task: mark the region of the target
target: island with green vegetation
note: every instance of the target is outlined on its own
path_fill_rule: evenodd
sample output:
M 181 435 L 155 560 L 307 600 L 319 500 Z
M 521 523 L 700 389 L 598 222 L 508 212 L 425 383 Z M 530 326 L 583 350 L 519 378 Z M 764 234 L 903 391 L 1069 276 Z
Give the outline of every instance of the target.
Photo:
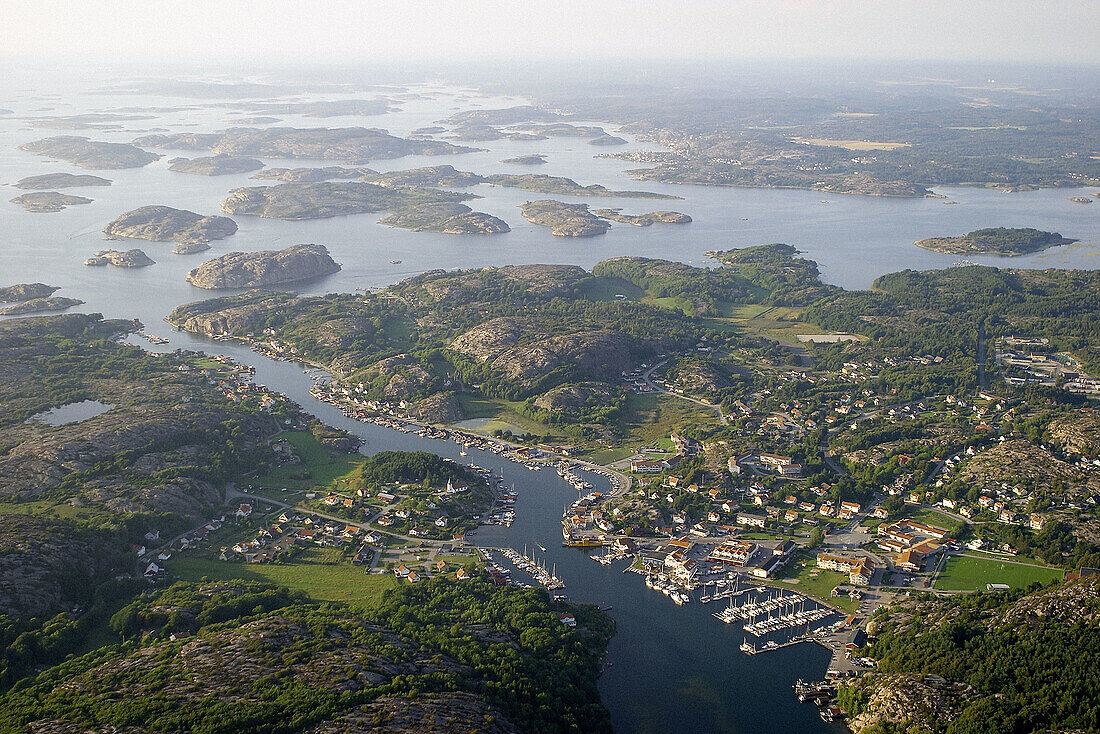
M 573 204 L 552 200 L 527 201 L 521 207 L 521 214 L 530 222 L 537 225 L 551 228 L 553 236 L 562 237 L 590 237 L 604 234 L 610 227 L 607 221 L 590 212 L 587 204 Z
M 92 203 L 92 199 L 84 197 L 65 194 L 54 191 L 36 191 L 18 196 L 10 200 L 13 203 L 20 204 L 27 212 L 48 213 L 58 212 L 70 206 Z
M 540 174 L 492 174 L 484 177 L 484 181 L 490 185 L 515 188 L 544 194 L 625 198 L 680 199 L 676 196 L 642 191 L 616 191 L 597 184 L 582 186 L 570 178 Z
M 218 176 L 245 173 L 261 169 L 265 166 L 262 161 L 252 158 L 236 157 L 225 154 L 220 154 L 212 156 L 200 157 L 191 159 L 177 158 L 170 161 L 169 170 L 185 173 L 208 176 Z
M 207 243 L 233 235 L 237 230 L 236 222 L 227 217 L 214 215 L 205 217 L 194 212 L 159 205 L 141 207 L 121 215 L 106 226 L 103 231 L 112 239 L 141 239 L 156 242 L 178 242 L 177 252 L 183 254 L 208 249 Z
M 47 190 L 76 187 L 95 186 L 110 186 L 112 181 L 98 176 L 83 174 L 59 173 L 52 173 L 26 177 L 18 181 L 15 185 L 19 189 Z
M 149 152 L 130 144 L 101 142 L 78 136 L 57 136 L 19 145 L 19 149 L 40 155 L 65 160 L 84 169 L 103 170 L 135 168 L 142 167 L 161 158 L 161 155 Z
M 290 283 L 322 277 L 340 271 L 340 265 L 334 262 L 324 246 L 313 244 L 300 244 L 278 251 L 263 251 L 247 253 L 232 252 L 204 263 L 188 273 L 187 280 L 194 286 L 205 289 L 250 288 Z
M 359 127 L 341 128 L 300 128 L 278 127 L 261 129 L 251 128 L 234 128 L 218 133 L 199 133 L 157 134 L 140 137 L 134 141 L 134 145 L 175 150 L 208 150 L 216 154 L 222 153 L 235 156 L 337 160 L 357 164 L 375 160 L 398 158 L 409 155 L 448 155 L 472 152 L 477 149 L 428 139 L 408 139 L 396 137 L 377 129 Z
M 64 310 L 84 303 L 84 301 L 75 298 L 55 296 L 30 298 L 0 309 L 0 316 L 12 316 Z
M 1059 233 L 1047 232 L 1032 228 L 1007 228 L 999 227 L 975 230 L 958 237 L 937 237 L 918 240 L 914 244 L 922 248 L 947 254 L 960 255 L 978 255 L 983 254 L 1007 256 L 1016 256 L 1034 253 L 1052 247 L 1071 244 L 1078 240 L 1061 237 Z
M 485 213 L 472 211 L 468 206 L 455 202 L 434 202 L 405 207 L 379 221 L 381 224 L 418 231 L 427 231 L 448 234 L 494 234 L 510 232 L 510 227 L 503 220 Z
M 110 265 L 117 267 L 130 268 L 146 267 L 156 263 L 140 249 L 133 249 L 126 251 L 108 250 L 97 251 L 93 256 L 84 260 L 84 265 L 98 267 Z
M 541 165 L 547 163 L 547 156 L 544 154 L 532 154 L 528 155 L 523 155 L 501 160 L 502 163 L 520 165 Z
M 679 212 L 664 210 L 637 215 L 623 214 L 621 209 L 613 208 L 611 209 L 599 209 L 591 211 L 595 216 L 617 222 L 638 226 L 649 226 L 655 223 L 662 223 L 683 224 L 692 222 L 691 216 Z

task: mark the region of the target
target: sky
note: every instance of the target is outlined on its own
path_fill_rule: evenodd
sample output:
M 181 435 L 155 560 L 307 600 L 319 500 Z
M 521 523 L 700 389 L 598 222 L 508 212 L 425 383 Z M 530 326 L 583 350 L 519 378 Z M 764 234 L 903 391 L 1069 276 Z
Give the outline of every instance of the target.
M 487 62 L 665 59 L 679 61 L 798 58 L 1050 63 L 1100 65 L 1100 3 L 1096 0 L 821 0 L 512 0 L 29 0 L 0 0 L 0 53 L 8 63 L 37 65 L 59 62 L 144 62 L 312 64 L 472 61 Z

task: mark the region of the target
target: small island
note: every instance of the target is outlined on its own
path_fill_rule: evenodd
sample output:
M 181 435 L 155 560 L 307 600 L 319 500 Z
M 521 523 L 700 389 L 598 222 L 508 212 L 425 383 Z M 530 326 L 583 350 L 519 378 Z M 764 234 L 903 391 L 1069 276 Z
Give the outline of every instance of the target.
M 187 280 L 194 286 L 205 289 L 250 288 L 303 281 L 335 273 L 341 269 L 340 265 L 334 262 L 324 246 L 313 244 L 300 244 L 278 251 L 263 251 L 250 253 L 232 252 L 203 264 L 188 273 Z
M 175 242 L 188 246 L 201 246 L 211 241 L 225 238 L 237 232 L 237 225 L 232 219 L 221 216 L 202 216 L 196 213 L 165 206 L 154 205 L 139 208 L 121 215 L 105 227 L 103 231 L 112 239 L 140 239 L 158 242 Z
M 1075 196 L 1073 197 L 1069 197 L 1069 201 L 1076 203 L 1087 204 L 1093 203 L 1093 200 L 1091 198 L 1082 196 Z
M 84 303 L 82 300 L 65 297 L 50 296 L 50 297 L 32 298 L 0 310 L 0 316 L 7 316 L 63 310 Z
M 152 153 L 130 144 L 101 142 L 78 136 L 54 136 L 18 146 L 20 150 L 64 160 L 85 169 L 121 169 L 142 167 L 161 158 L 161 155 Z
M 601 134 L 587 141 L 589 145 L 604 146 L 610 146 L 625 145 L 628 141 L 620 137 L 608 134 Z
M 35 190 L 49 190 L 65 188 L 92 186 L 110 186 L 112 182 L 108 179 L 88 174 L 52 173 L 26 177 L 20 180 L 15 184 L 16 188 Z
M 643 227 L 658 223 L 684 224 L 692 222 L 691 216 L 680 212 L 664 210 L 651 212 L 645 214 L 635 215 L 623 214 L 620 208 L 612 208 L 610 209 L 599 209 L 592 212 L 595 216 L 617 222 Z
M 226 154 L 221 154 L 213 156 L 199 157 L 194 159 L 178 158 L 172 160 L 169 170 L 185 173 L 208 176 L 218 176 L 245 173 L 261 169 L 265 166 L 262 161 L 252 158 L 231 156 Z
M 1064 238 L 1058 233 L 1047 232 L 1032 228 L 1006 228 L 1000 227 L 975 230 L 959 237 L 941 237 L 924 239 L 914 242 L 918 247 L 946 254 L 957 255 L 981 255 L 1018 256 L 1037 252 L 1051 247 L 1074 243 L 1075 239 Z
M 544 154 L 533 154 L 518 156 L 512 158 L 504 159 L 500 162 L 507 164 L 526 165 L 541 165 L 547 163 L 547 156 Z
M 448 234 L 489 234 L 506 233 L 510 231 L 509 225 L 497 217 L 481 212 L 472 211 L 468 206 L 459 203 L 439 202 L 412 206 L 401 210 L 381 220 L 381 224 L 418 231 L 427 231 Z
M 88 266 L 101 267 L 109 265 L 125 268 L 138 268 L 152 265 L 156 263 L 140 249 L 133 249 L 126 251 L 111 250 L 99 250 L 95 255 L 84 260 L 84 265 Z
M 257 172 L 250 178 L 264 180 L 277 180 L 290 183 L 313 183 L 337 179 L 358 179 L 377 174 L 374 170 L 362 167 L 348 167 L 332 166 L 320 168 L 267 168 Z
M 550 227 L 554 236 L 563 237 L 588 237 L 604 234 L 610 227 L 609 223 L 590 212 L 587 204 L 571 204 L 553 200 L 538 200 L 524 203 L 521 207 L 521 213 L 527 220 L 536 225 Z
M 64 194 L 54 191 L 36 191 L 11 198 L 11 202 L 21 205 L 28 212 L 47 213 L 60 212 L 68 206 L 92 203 L 92 199 L 79 196 Z
M 395 213 L 412 206 L 431 203 L 452 203 L 478 198 L 473 195 L 412 186 L 393 188 L 362 181 L 340 182 L 327 181 L 312 183 L 290 183 L 264 187 L 235 188 L 221 204 L 223 211 L 229 214 L 289 220 L 319 219 L 345 215 L 388 211 Z
M 570 178 L 540 174 L 492 174 L 483 178 L 488 185 L 516 188 L 539 193 L 572 196 L 589 196 L 627 198 L 675 199 L 682 198 L 676 196 L 643 191 L 616 191 L 597 184 L 582 186 Z
M 45 298 L 50 296 L 61 287 L 40 283 L 28 283 L 24 284 L 17 284 L 5 287 L 0 287 L 0 303 L 12 303 L 25 301 L 36 298 Z

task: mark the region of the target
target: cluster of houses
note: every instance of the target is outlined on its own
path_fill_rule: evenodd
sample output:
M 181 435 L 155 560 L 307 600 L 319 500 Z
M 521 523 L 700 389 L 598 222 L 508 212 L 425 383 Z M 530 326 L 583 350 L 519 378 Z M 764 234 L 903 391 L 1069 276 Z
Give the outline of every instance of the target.
M 313 515 L 287 511 L 279 515 L 274 521 L 259 528 L 253 537 L 220 548 L 219 559 L 225 561 L 242 561 L 248 563 L 261 563 L 270 562 L 288 552 L 298 544 L 312 544 L 329 547 L 344 548 L 354 543 L 360 543 L 360 553 L 364 551 L 364 546 L 380 544 L 382 538 L 379 533 L 366 531 L 361 526 L 320 518 Z M 250 505 L 241 505 L 237 512 L 238 516 L 248 518 L 253 510 Z
M 913 520 L 908 519 L 892 523 L 882 523 L 878 528 L 875 543 L 878 548 L 893 555 L 895 567 L 908 571 L 916 572 L 922 570 L 926 558 L 940 552 L 943 546 L 941 542 L 947 535 L 947 530 Z
M 816 558 L 816 566 L 821 569 L 836 571 L 848 574 L 850 584 L 864 586 L 869 585 L 875 570 L 874 560 L 866 556 L 855 556 L 824 552 L 818 554 Z
M 442 532 L 453 522 L 447 515 L 439 511 L 443 504 L 452 498 L 469 493 L 470 487 L 465 482 L 449 480 L 444 488 L 435 492 L 425 500 L 427 512 L 401 506 L 393 507 L 402 497 L 385 489 L 378 491 L 374 497 L 387 506 L 373 522 L 380 527 L 392 527 L 396 525 L 412 525 L 405 532 L 412 537 L 441 537 Z
M 682 586 L 691 586 L 706 576 L 726 573 L 732 569 L 740 570 L 756 578 L 765 579 L 773 577 L 794 555 L 796 548 L 794 541 L 755 541 L 733 538 L 720 541 L 701 541 L 685 535 L 668 541 L 663 547 L 638 551 L 638 555 L 647 570 L 664 572 L 672 580 Z

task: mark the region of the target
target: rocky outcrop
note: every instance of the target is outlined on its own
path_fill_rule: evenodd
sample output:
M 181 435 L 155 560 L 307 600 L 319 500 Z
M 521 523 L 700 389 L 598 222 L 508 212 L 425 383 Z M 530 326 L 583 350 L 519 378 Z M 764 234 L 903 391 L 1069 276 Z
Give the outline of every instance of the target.
M 121 215 L 103 229 L 110 238 L 127 238 L 148 240 L 158 242 L 175 242 L 183 244 L 203 244 L 230 236 L 238 230 L 234 220 L 221 216 L 203 216 L 193 212 L 165 206 L 145 206 Z
M 431 423 L 442 424 L 449 424 L 463 420 L 466 416 L 460 403 L 453 393 L 437 393 L 428 397 L 416 402 L 410 414 L 421 420 Z
M 142 167 L 162 157 L 129 144 L 94 141 L 78 136 L 57 136 L 19 145 L 19 149 L 39 155 L 62 159 L 85 169 L 120 169 Z
M 42 283 L 31 283 L 29 284 L 20 284 L 4 287 L 0 287 L 0 303 L 11 303 L 24 301 L 36 298 L 44 298 L 50 296 L 61 287 L 47 285 Z
M 84 197 L 64 194 L 54 191 L 39 191 L 25 194 L 12 198 L 10 202 L 22 205 L 27 212 L 50 213 L 62 211 L 68 206 L 79 205 L 91 203 L 92 199 Z
M 532 330 L 532 322 L 527 319 L 512 317 L 499 317 L 479 325 L 465 332 L 454 339 L 448 348 L 481 362 L 485 362 L 498 356 L 508 349 L 518 344 L 521 337 Z
M 626 338 L 614 332 L 599 330 L 550 337 L 515 346 L 491 361 L 492 370 L 523 387 L 531 387 L 541 378 L 557 368 L 571 368 L 579 377 L 594 379 L 611 379 L 622 371 L 632 369 L 632 362 Z
M 334 262 L 323 245 L 303 244 L 293 246 L 280 251 L 264 251 L 252 253 L 233 252 L 205 263 L 189 272 L 187 280 L 197 287 L 208 289 L 235 288 L 250 288 L 296 282 L 316 278 L 339 271 L 341 266 Z
M 266 321 L 272 309 L 285 307 L 293 299 L 286 295 L 253 290 L 235 297 L 216 298 L 177 307 L 168 317 L 169 322 L 187 331 L 212 336 L 249 334 Z
M 64 188 L 92 186 L 110 186 L 112 181 L 97 176 L 85 174 L 81 175 L 66 173 L 52 173 L 26 177 L 17 182 L 15 186 L 20 189 L 45 190 Z
M 547 156 L 543 154 L 533 154 L 529 155 L 518 156 L 511 158 L 501 160 L 502 163 L 521 165 L 541 165 L 547 163 Z
M 553 236 L 561 237 L 586 237 L 604 234 L 611 227 L 607 222 L 591 213 L 586 204 L 570 204 L 553 200 L 538 200 L 521 205 L 521 213 L 529 221 L 534 224 L 551 228 Z
M 141 249 L 132 249 L 127 251 L 107 250 L 98 251 L 94 256 L 86 259 L 83 265 L 90 266 L 102 266 L 111 265 L 126 268 L 138 268 L 152 265 L 156 262 L 150 258 Z
M 620 392 L 609 384 L 598 382 L 582 382 L 584 383 L 564 385 L 554 388 L 535 399 L 534 403 L 536 407 L 553 412 L 561 412 L 569 414 L 577 413 L 592 407 L 608 405 Z
M 888 724 L 904 727 L 911 724 L 920 725 L 929 722 L 948 722 L 955 718 L 958 712 L 957 700 L 963 691 L 934 677 L 917 674 L 894 674 L 874 677 L 863 682 L 868 698 L 861 713 L 849 721 L 849 728 L 857 734 Z
M 602 134 L 604 135 L 599 135 L 589 140 L 587 144 L 599 146 L 612 146 L 625 145 L 628 141 L 620 137 L 608 134 Z
M 244 173 L 261 169 L 265 166 L 262 161 L 253 158 L 228 156 L 226 153 L 212 156 L 191 159 L 179 158 L 172 160 L 168 170 L 198 175 L 217 176 Z
M 0 315 L 6 316 L 63 310 L 84 303 L 82 300 L 65 297 L 50 296 L 52 297 L 31 298 L 15 305 L 0 309 Z

